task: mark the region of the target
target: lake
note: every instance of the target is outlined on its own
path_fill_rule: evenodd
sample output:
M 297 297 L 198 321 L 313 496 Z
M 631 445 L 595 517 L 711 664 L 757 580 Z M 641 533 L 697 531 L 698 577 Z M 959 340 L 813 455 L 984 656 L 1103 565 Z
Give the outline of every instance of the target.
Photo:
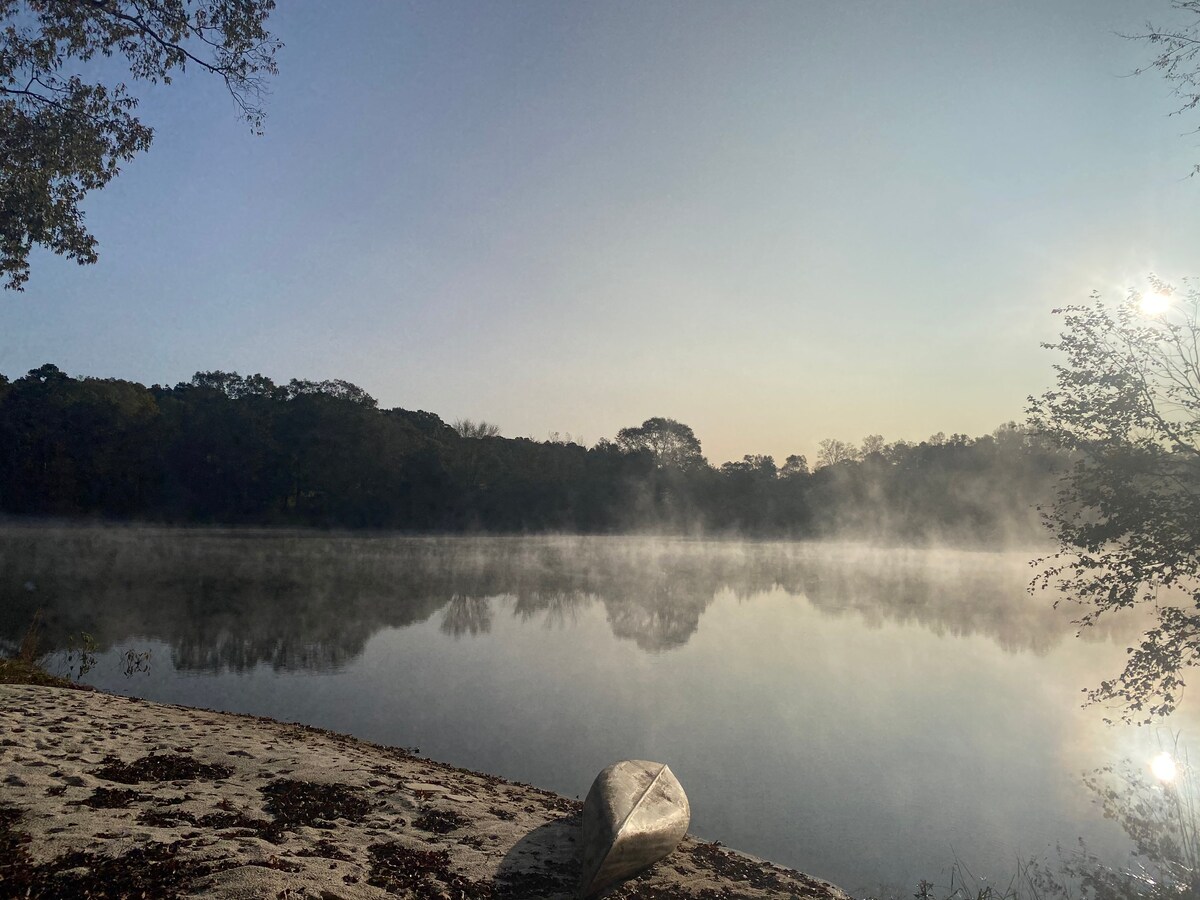
M 850 544 L 717 541 L 644 537 L 423 538 L 292 532 L 8 525 L 0 529 L 0 649 L 13 650 L 39 609 L 50 670 L 74 671 L 64 649 L 92 634 L 98 658 L 83 680 L 119 694 L 310 723 L 582 798 L 599 769 L 622 757 L 668 761 L 692 799 L 694 833 L 830 880 L 855 893 L 911 896 L 920 878 L 944 882 L 954 861 L 1003 887 L 1023 860 L 1084 838 L 1090 851 L 1120 862 L 1130 846 L 1118 823 L 1104 819 L 1082 774 L 1125 757 L 1141 768 L 1172 738 L 1167 729 L 1107 727 L 1102 709 L 1081 707 L 1081 690 L 1118 671 L 1137 623 L 1074 634 L 1071 609 L 1053 610 L 1050 596 L 1025 591 L 1037 549 L 1001 553 L 868 547 Z M 1187 737 L 1195 717 L 1186 706 L 1167 724 Z M 128 651 L 150 651 L 149 670 L 129 672 Z

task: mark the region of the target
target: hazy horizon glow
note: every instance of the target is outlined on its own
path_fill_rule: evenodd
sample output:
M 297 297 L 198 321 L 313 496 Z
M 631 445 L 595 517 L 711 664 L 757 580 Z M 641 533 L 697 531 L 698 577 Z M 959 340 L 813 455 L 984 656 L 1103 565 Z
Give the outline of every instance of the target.
M 1169 281 L 1194 273 L 1200 182 L 1186 177 L 1200 157 L 1200 145 L 1159 76 L 1123 77 L 1150 58 L 1146 45 L 1117 36 L 1172 17 L 1169 7 L 1121 0 L 979 4 L 802 3 L 378 4 L 358 0 L 331 14 L 317 5 L 282 6 L 271 18 L 284 47 L 262 138 L 247 133 L 219 84 L 192 72 L 169 88 L 143 89 L 142 118 L 157 129 L 155 145 L 86 205 L 102 260 L 87 268 L 38 252 L 27 292 L 0 294 L 0 371 L 12 378 L 47 361 L 75 374 L 174 384 L 203 369 L 261 372 L 277 380 L 346 378 L 391 406 L 496 422 L 506 436 L 572 435 L 589 444 L 657 414 L 690 424 L 714 464 L 753 453 L 813 455 L 822 437 L 921 440 L 935 432 L 981 434 L 1022 415 L 1026 396 L 1050 385 L 1055 306 L 1086 301 L 1094 289 L 1117 301 L 1153 272 Z

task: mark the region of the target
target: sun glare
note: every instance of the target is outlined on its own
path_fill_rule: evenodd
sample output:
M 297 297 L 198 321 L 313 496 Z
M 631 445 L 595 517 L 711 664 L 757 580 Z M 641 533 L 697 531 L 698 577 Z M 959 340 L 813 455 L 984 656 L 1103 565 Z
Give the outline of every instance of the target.
M 1164 783 L 1173 781 L 1177 774 L 1176 762 L 1170 754 L 1165 751 L 1160 753 L 1151 761 L 1150 766 L 1152 772 L 1155 777 Z
M 1170 296 L 1168 293 L 1151 290 L 1147 290 L 1141 294 L 1139 303 L 1142 311 L 1147 314 L 1152 315 L 1160 314 L 1168 310 L 1170 303 Z

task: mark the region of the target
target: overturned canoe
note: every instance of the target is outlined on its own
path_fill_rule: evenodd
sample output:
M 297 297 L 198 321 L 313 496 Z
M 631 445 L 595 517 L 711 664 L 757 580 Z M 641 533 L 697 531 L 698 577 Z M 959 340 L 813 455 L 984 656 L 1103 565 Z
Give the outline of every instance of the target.
M 682 787 L 666 764 L 641 760 L 624 760 L 608 766 L 596 777 L 585 800 L 582 816 L 582 862 L 579 898 L 588 898 L 658 861 L 672 852 L 686 833 L 690 819 L 690 805 Z

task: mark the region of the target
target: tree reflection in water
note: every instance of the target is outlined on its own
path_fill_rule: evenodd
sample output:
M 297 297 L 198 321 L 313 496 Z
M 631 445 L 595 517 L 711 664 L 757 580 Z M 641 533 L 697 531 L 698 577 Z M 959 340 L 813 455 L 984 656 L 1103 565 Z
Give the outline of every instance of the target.
M 450 600 L 444 610 L 442 622 L 440 627 L 442 632 L 457 637 L 468 635 L 474 636 L 490 632 L 492 621 L 490 598 L 456 594 Z
M 562 628 L 577 623 L 580 609 L 599 600 L 595 595 L 579 590 L 549 590 L 543 591 L 525 592 L 516 596 L 512 613 L 524 622 L 541 617 L 548 628 Z
M 1169 767 L 1126 759 L 1090 773 L 1083 781 L 1094 794 L 1106 818 L 1116 821 L 1134 845 L 1128 866 L 1114 869 L 1088 851 L 1082 840 L 1074 854 L 1060 853 L 1062 878 L 1047 879 L 1047 887 L 1056 886 L 1061 893 L 1069 883 L 1077 883 L 1080 895 L 1097 900 L 1124 900 L 1128 898 L 1194 898 L 1200 896 L 1200 851 L 1197 829 L 1197 802 L 1200 797 L 1200 782 L 1187 760 L 1187 753 L 1175 747 L 1169 752 L 1176 765 Z M 1173 769 L 1174 777 L 1166 781 L 1154 775 L 1167 775 Z
M 1082 778 L 1105 818 L 1116 822 L 1131 842 L 1128 864 L 1119 865 L 1092 852 L 1081 837 L 1074 847 L 1057 846 L 1056 858 L 1034 858 L 1021 867 L 1005 887 L 999 888 L 974 877 L 962 862 L 957 861 L 949 868 L 947 885 L 922 880 L 913 896 L 918 900 L 1197 900 L 1200 896 L 1200 809 L 1200 779 L 1176 739 L 1172 748 L 1154 759 L 1138 762 L 1126 758 L 1088 773 Z
M 365 692 L 364 715 L 417 719 L 433 706 L 434 678 L 456 673 L 457 660 L 473 661 L 463 672 L 500 672 L 510 679 L 498 687 L 464 691 L 454 713 L 471 723 L 486 705 L 511 698 L 527 670 L 536 695 L 558 699 L 557 687 L 538 694 L 538 664 L 556 670 L 595 649 L 602 663 L 576 669 L 610 722 L 630 721 L 623 736 L 645 734 L 660 712 L 637 686 L 657 682 L 690 699 L 697 672 L 733 673 L 712 683 L 712 695 L 674 723 L 680 746 L 689 747 L 692 721 L 713 759 L 743 759 L 741 740 L 725 742 L 726 721 L 740 721 L 767 746 L 761 765 L 790 779 L 810 757 L 838 771 L 847 733 L 867 736 L 852 761 L 880 767 L 879 798 L 870 798 L 872 812 L 890 801 L 894 821 L 910 827 L 914 815 L 894 772 L 908 771 L 911 785 L 942 785 L 942 764 L 925 765 L 940 742 L 920 730 L 939 716 L 917 703 L 872 730 L 907 688 L 922 688 L 928 655 L 897 659 L 897 685 L 821 688 L 799 692 L 773 674 L 819 676 L 831 665 L 851 667 L 862 650 L 868 674 L 891 676 L 894 663 L 881 651 L 897 624 L 925 649 L 941 649 L 928 635 L 983 638 L 956 650 L 948 674 L 930 694 L 949 704 L 978 697 L 983 711 L 961 746 L 995 743 L 994 715 L 1044 698 L 1020 673 L 1030 667 L 1010 654 L 1047 655 L 1073 636 L 1069 611 L 1052 609 L 1050 596 L 1026 594 L 1027 560 L 1034 555 L 825 544 L 612 537 L 432 538 L 204 529 L 9 527 L 0 528 L 0 652 L 19 641 L 37 610 L 43 609 L 45 646 L 66 648 L 69 637 L 88 631 L 99 649 L 154 646 L 155 672 L 330 671 L 358 660 L 375 634 L 424 625 L 405 635 L 389 635 L 380 648 L 420 646 L 419 658 L 395 654 L 377 674 L 387 690 L 407 678 L 397 701 L 377 704 Z M 1058 884 L 1096 900 L 1143 895 L 1168 883 L 1191 891 L 1195 841 L 1189 793 L 1176 802 L 1141 769 L 1116 767 L 1095 774 L 1091 783 L 1102 810 L 1142 842 L 1140 867 L 1114 873 L 1081 851 L 1021 872 L 1022 889 L 1049 898 Z M 1035 786 L 1051 800 L 1028 812 L 1016 795 L 1037 767 L 1007 769 L 1001 750 L 986 760 L 1008 794 L 977 800 L 989 817 L 984 846 L 1021 838 L 1022 816 L 1059 815 L 1051 778 Z M 778 823 L 795 822 L 791 809 L 841 811 L 847 802 L 840 789 L 823 793 L 819 778 L 779 806 Z M 706 656 L 737 647 L 720 632 L 747 624 L 738 639 L 767 638 L 773 657 L 747 653 L 745 666 L 709 667 Z M 329 710 L 372 679 L 371 655 L 353 679 L 321 679 Z M 1094 847 L 1115 851 L 1116 830 L 1095 832 L 1072 809 L 1069 824 L 1037 839 L 1086 834 Z M 1060 713 L 1030 716 L 1040 732 L 1014 742 L 1055 744 Z M 185 679 L 212 690 L 288 681 L 287 679 Z M 911 891 L 922 864 L 902 855 L 897 879 Z M 603 729 L 565 729 L 575 753 Z M 759 722 L 745 697 L 791 717 Z M 978 655 L 992 668 L 964 687 L 949 677 L 975 672 Z M 627 690 L 608 690 L 607 674 L 632 671 Z M 965 798 L 977 773 L 974 754 L 962 752 L 973 764 L 960 776 Z M 499 752 L 474 762 L 483 769 L 511 763 Z M 1145 822 L 1165 822 L 1164 839 L 1151 842 Z M 578 634 L 532 635 L 534 627 L 574 629 Z M 1087 629 L 1086 641 L 1110 641 L 1113 631 Z M 923 752 L 901 760 L 892 748 L 906 743 Z M 926 808 L 962 814 L 951 802 L 932 801 Z M 457 653 L 444 653 L 444 635 L 464 643 Z M 826 738 L 821 729 L 844 709 L 848 712 Z M 295 713 L 319 693 L 306 684 Z M 1027 694 L 1003 695 L 1010 676 Z M 539 725 L 539 713 L 531 712 L 513 726 Z M 774 745 L 776 722 L 795 723 Z M 432 715 L 418 724 L 429 732 L 443 727 Z M 551 758 L 545 771 L 574 777 Z M 507 712 L 490 723 L 493 730 L 507 728 Z M 924 858 L 941 859 L 941 844 Z M 1029 759 L 1049 755 L 1042 745 Z
M 441 631 L 459 638 L 488 634 L 499 597 L 511 602 L 512 614 L 524 622 L 540 616 L 551 627 L 567 625 L 586 607 L 601 603 L 612 634 L 654 654 L 683 646 L 696 631 L 706 610 L 723 591 L 745 601 L 777 589 L 804 599 L 826 616 L 857 616 L 869 629 L 885 623 L 916 624 L 939 634 L 987 636 L 1005 650 L 1046 653 L 1071 634 L 1067 615 L 1025 595 L 1025 571 L 1003 554 L 856 547 L 851 545 L 597 537 L 513 538 L 424 538 L 202 529 L 8 527 L 0 530 L 0 643 L 17 641 L 38 609 L 44 611 L 44 638 L 52 649 L 83 630 L 95 635 L 101 648 L 134 636 L 170 644 L 177 669 L 244 671 L 262 663 L 279 670 L 336 670 L 360 655 L 368 639 L 381 628 L 412 626 L 441 611 Z M 1105 639 L 1094 628 L 1089 639 Z

